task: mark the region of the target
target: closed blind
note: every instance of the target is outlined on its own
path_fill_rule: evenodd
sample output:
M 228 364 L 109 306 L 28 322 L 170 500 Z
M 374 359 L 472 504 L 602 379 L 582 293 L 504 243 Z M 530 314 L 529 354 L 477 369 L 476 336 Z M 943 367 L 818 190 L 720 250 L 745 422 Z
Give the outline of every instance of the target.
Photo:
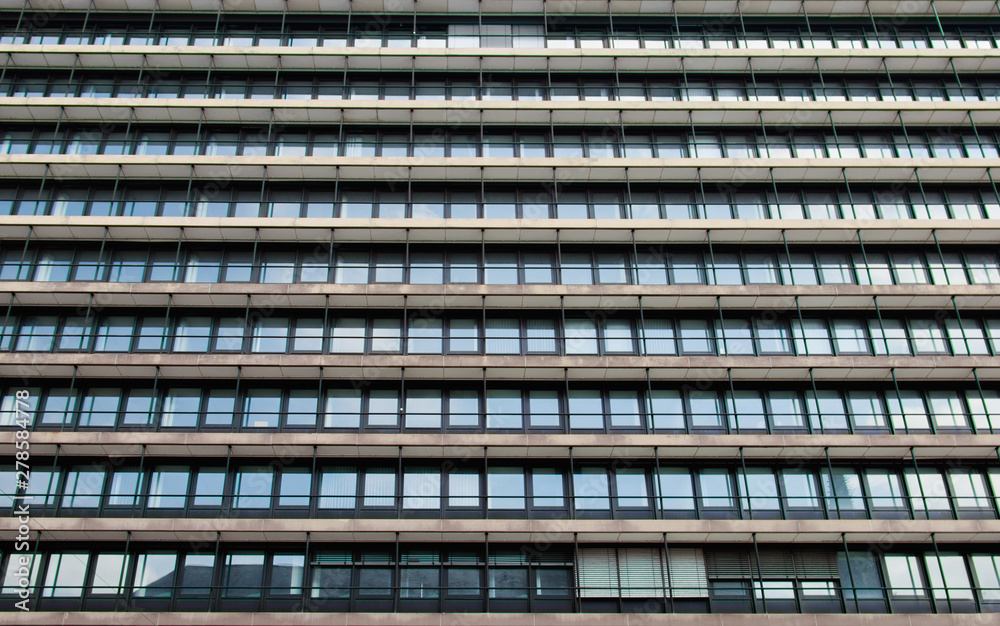
M 581 597 L 618 597 L 618 571 L 615 548 L 580 548 L 579 553 L 579 559 L 577 571 L 579 592 Z
M 747 551 L 711 551 L 705 557 L 708 577 L 715 579 L 745 579 L 758 578 L 774 580 L 781 579 L 826 579 L 837 578 L 839 574 L 835 553 L 824 551 L 785 552 L 779 551 L 760 551 L 760 568 L 758 569 L 755 553 Z
M 672 597 L 679 598 L 708 597 L 708 584 L 705 555 L 701 548 L 671 548 L 669 552 L 669 565 L 668 569 L 670 590 Z
M 619 564 L 619 571 L 621 590 L 621 597 L 662 597 L 664 581 L 662 551 L 655 548 L 622 548 L 618 550 Z

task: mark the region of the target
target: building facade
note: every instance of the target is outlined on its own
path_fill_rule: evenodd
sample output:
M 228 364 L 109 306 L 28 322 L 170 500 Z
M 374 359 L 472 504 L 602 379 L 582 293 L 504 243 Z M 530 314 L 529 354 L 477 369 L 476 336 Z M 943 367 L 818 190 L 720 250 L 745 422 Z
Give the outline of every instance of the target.
M 0 500 L 10 513 L 0 518 L 0 623 L 589 624 L 911 622 L 915 613 L 958 624 L 990 624 L 1000 609 L 1000 8 L 994 1 L 400 0 L 208 1 L 0 0 L 0 296 L 5 302 L 0 348 Z

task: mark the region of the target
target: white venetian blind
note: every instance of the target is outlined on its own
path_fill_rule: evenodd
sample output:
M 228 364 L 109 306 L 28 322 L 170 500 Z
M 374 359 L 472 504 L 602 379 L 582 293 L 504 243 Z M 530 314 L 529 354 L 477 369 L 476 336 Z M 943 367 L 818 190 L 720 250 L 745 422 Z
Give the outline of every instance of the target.
M 580 548 L 577 571 L 579 592 L 581 597 L 618 597 L 618 570 L 615 548 Z
M 704 551 L 699 548 L 670 548 L 669 553 L 669 583 L 671 594 L 674 598 L 708 597 L 708 586 Z
M 664 577 L 662 551 L 656 548 L 622 548 L 618 550 L 621 597 L 663 597 Z

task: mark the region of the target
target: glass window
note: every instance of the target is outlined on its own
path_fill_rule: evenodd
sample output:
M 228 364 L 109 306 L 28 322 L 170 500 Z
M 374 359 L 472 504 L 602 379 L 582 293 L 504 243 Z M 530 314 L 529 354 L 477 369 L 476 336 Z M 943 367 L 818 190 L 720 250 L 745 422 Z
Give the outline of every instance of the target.
M 782 487 L 785 495 L 785 501 L 787 509 L 819 509 L 819 490 L 813 473 L 807 470 L 793 469 L 781 470 Z
M 297 554 L 276 554 L 272 557 L 270 581 L 270 594 L 301 596 L 304 571 L 304 556 Z
M 144 598 L 167 598 L 172 597 L 177 556 L 173 553 L 139 553 L 136 558 L 136 568 L 133 583 L 133 596 Z
M 214 389 L 208 391 L 205 403 L 205 427 L 231 427 L 236 409 L 236 395 L 234 390 Z
M 388 468 L 370 468 L 365 473 L 363 506 L 368 507 L 396 507 L 396 470 Z
M 255 598 L 260 596 L 263 582 L 264 566 L 264 554 L 230 554 L 225 557 L 223 588 L 223 596 L 229 598 Z
M 526 328 L 527 332 L 527 353 L 555 353 L 557 350 L 555 320 L 537 319 L 528 319 Z
M 448 507 L 479 507 L 480 485 L 479 473 L 475 471 L 455 471 L 448 476 Z M 499 506 L 490 508 L 508 508 L 503 506 L 505 499 Z
M 929 423 L 923 398 L 919 392 L 902 390 L 904 391 L 891 391 L 885 394 L 885 399 L 894 429 L 901 431 L 929 431 Z
M 308 507 L 310 503 L 311 484 L 312 474 L 306 470 L 286 469 L 281 472 L 278 490 L 278 506 L 303 507 Z
M 620 468 L 615 473 L 615 483 L 617 495 L 617 507 L 623 508 L 649 507 L 648 488 L 645 473 L 641 468 Z
M 843 399 L 839 391 L 827 390 L 814 391 L 808 389 L 805 393 L 806 405 L 813 431 L 820 432 L 831 430 L 847 430 L 847 416 Z
M 772 470 L 761 468 L 748 468 L 745 472 L 739 469 L 737 473 L 737 483 L 740 494 L 740 502 L 743 509 L 751 512 L 776 511 L 780 509 L 778 497 L 778 490 L 776 478 Z
M 408 340 L 407 344 L 409 353 L 418 354 L 443 354 L 443 321 L 439 319 L 414 318 L 409 321 Z
M 569 390 L 568 398 L 569 425 L 571 429 L 595 429 L 599 430 L 604 428 L 604 418 L 601 392 L 596 390 Z
M 838 355 L 843 354 L 861 354 L 865 355 L 870 354 L 865 326 L 860 320 L 851 320 L 837 319 L 833 321 L 832 327 L 835 347 Z
M 134 322 L 134 318 L 122 316 L 113 316 L 104 319 L 98 326 L 94 346 L 94 352 L 128 352 L 131 344 Z
M 112 477 L 108 502 L 108 506 L 133 506 L 139 503 L 138 492 L 139 494 L 140 473 L 136 471 L 117 470 Z
M 522 399 L 520 390 L 486 390 L 486 427 L 493 429 L 521 429 L 523 424 Z
M 706 354 L 715 355 L 715 350 L 714 339 L 711 337 L 708 320 L 679 320 L 679 329 L 680 345 L 682 354 Z
M 947 473 L 952 493 L 955 499 L 955 505 L 958 509 L 975 510 L 984 510 L 992 513 L 987 485 L 982 473 L 976 470 L 961 468 L 952 468 Z
M 727 470 L 719 469 L 707 469 L 699 472 L 698 477 L 699 489 L 703 508 L 716 509 L 724 508 L 731 509 L 734 505 L 734 493 L 730 476 Z
M 324 470 L 321 475 L 319 490 L 319 508 L 340 509 L 355 509 L 358 479 L 356 470 L 352 468 L 341 467 Z
M 63 498 L 62 507 L 67 508 L 95 508 L 99 505 L 105 479 L 105 472 L 102 468 L 97 470 L 85 469 L 74 469 L 67 471 L 63 491 Z
M 212 320 L 208 317 L 181 317 L 177 322 L 173 348 L 175 352 L 208 352 Z
M 638 428 L 642 427 L 642 419 L 640 409 L 640 393 L 632 391 L 617 391 L 613 390 L 608 393 L 611 427 Z
M 274 474 L 271 467 L 259 467 L 257 468 L 244 468 L 236 473 L 233 491 L 234 497 L 234 504 L 235 508 L 258 509 L 265 509 L 270 508 L 272 491 L 274 480 Z
M 113 427 L 116 421 L 120 400 L 121 389 L 91 389 L 82 397 L 79 421 L 79 427 Z
M 295 352 L 321 352 L 323 345 L 323 321 L 320 319 L 296 319 L 294 325 L 291 350 Z
M 532 470 L 531 477 L 532 483 L 533 507 L 565 507 L 563 475 L 555 469 L 540 468 Z
M 847 395 L 848 406 L 856 429 L 877 428 L 886 428 L 887 423 L 885 410 L 879 393 L 866 391 L 849 391 Z
M 943 474 L 939 471 L 932 469 L 907 469 L 904 473 L 908 492 L 914 513 L 918 515 L 924 512 L 951 512 L 949 497 Z
M 725 392 L 726 406 L 731 430 L 766 430 L 766 424 L 763 400 L 758 392 L 738 390 L 734 392 Z
M 153 508 L 184 508 L 188 490 L 189 470 L 184 467 L 171 468 L 167 467 L 161 467 L 153 471 L 150 478 L 148 507 Z
M 42 594 L 45 597 L 81 597 L 84 591 L 83 587 L 90 555 L 83 553 L 56 553 L 50 555 Z
M 529 424 L 532 427 L 558 427 L 561 423 L 559 407 L 559 401 L 557 392 L 544 390 L 530 390 L 528 393 L 528 402 Z
M 312 427 L 316 426 L 318 410 L 318 398 L 315 390 L 290 390 L 287 404 L 286 425 L 291 426 Z
M 885 555 L 885 559 L 887 582 L 893 597 L 908 598 L 921 598 L 926 596 L 923 579 L 921 575 L 917 557 L 904 555 Z
M 221 506 L 224 490 L 226 475 L 225 471 L 221 469 L 209 469 L 203 468 L 198 471 L 198 475 L 194 485 L 194 495 L 192 503 L 195 506 L 217 507 Z
M 820 355 L 833 355 L 829 330 L 825 321 L 812 319 L 799 320 L 794 318 L 791 323 L 793 337 L 797 354 L 813 356 Z
M 252 327 L 252 343 L 251 351 L 255 353 L 286 353 L 289 331 L 289 318 L 265 318 L 256 320 Z
M 480 410 L 479 405 L 479 395 L 477 391 L 471 390 L 450 390 L 448 404 L 449 418 L 448 425 L 454 427 L 474 427 L 479 426 L 480 422 L 479 415 Z
M 718 428 L 722 426 L 722 412 L 718 392 L 693 390 L 689 392 L 688 399 L 690 406 L 692 428 Z
M 661 509 L 665 511 L 695 511 L 694 492 L 691 471 L 687 468 L 661 468 L 657 485 L 658 496 L 660 500 Z
M 516 253 L 496 252 L 487 252 L 485 259 L 485 284 L 518 284 L 518 266 Z
M 521 350 L 519 334 L 519 319 L 487 319 L 485 329 L 485 346 L 487 354 L 520 354 Z
M 365 320 L 361 318 L 336 318 L 333 323 L 330 347 L 331 353 L 354 353 L 359 354 L 364 352 L 365 338 Z M 395 328 L 398 336 L 398 321 Z M 395 347 L 398 351 L 398 339 Z
M 872 469 L 865 472 L 865 486 L 868 493 L 870 505 L 874 513 L 877 509 L 900 509 L 904 508 L 902 484 L 897 473 L 889 471 Z
M 403 509 L 440 509 L 441 477 L 439 471 L 428 469 L 410 469 L 404 470 L 403 479 Z
M 604 326 L 604 351 L 607 353 L 623 353 L 634 354 L 635 350 L 632 327 L 630 320 L 618 320 L 610 319 L 605 321 Z
M 821 480 L 827 508 L 833 515 L 843 511 L 864 511 L 865 507 L 859 474 L 855 470 L 844 468 L 833 468 L 832 474 L 827 470 L 821 470 Z
M 600 510 L 608 510 L 610 506 L 610 492 L 607 471 L 603 468 L 578 468 L 574 474 L 573 479 L 575 502 L 575 509 L 579 511 Z
M 442 390 L 413 389 L 407 391 L 405 407 L 405 428 L 430 428 L 439 429 L 441 425 L 442 405 Z
M 399 392 L 395 390 L 376 389 L 369 392 L 368 426 L 375 427 L 395 427 L 399 425 L 400 401 Z
M 122 554 L 105 553 L 97 555 L 95 563 L 91 593 L 95 595 L 120 595 L 125 589 L 125 576 L 129 563 L 129 556 Z
M 488 508 L 499 510 L 524 510 L 525 504 L 525 488 L 524 473 L 521 468 L 496 468 L 490 467 L 487 476 Z
M 269 389 L 248 389 L 244 404 L 244 413 L 243 426 L 253 428 L 276 428 L 279 422 L 281 399 L 281 391 Z
M 989 610 L 995 613 L 1000 604 L 1000 555 L 972 555 L 969 560 L 976 579 L 984 611 Z
M 797 392 L 791 391 L 771 391 L 767 395 L 774 428 L 778 429 L 787 428 L 803 428 L 805 424 L 805 412 L 801 398 Z

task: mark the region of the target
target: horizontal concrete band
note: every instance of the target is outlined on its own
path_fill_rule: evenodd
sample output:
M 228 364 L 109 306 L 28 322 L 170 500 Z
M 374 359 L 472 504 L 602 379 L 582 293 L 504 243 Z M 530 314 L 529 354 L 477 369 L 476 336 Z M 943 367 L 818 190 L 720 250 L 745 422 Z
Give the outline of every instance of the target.
M 347 14 L 350 10 L 356 13 L 452 14 L 456 13 L 509 15 L 513 13 L 542 14 L 546 8 L 543 0 L 495 0 L 487 4 L 473 0 L 334 0 L 302 0 L 288 6 L 272 0 L 255 0 L 244 2 L 236 0 L 162 0 L 156 4 L 156 12 L 190 11 L 203 12 L 214 15 L 221 10 L 227 13 L 265 12 L 290 14 L 323 12 Z M 745 0 L 738 7 L 735 0 L 562 0 L 556 15 L 643 15 L 657 13 L 723 17 L 736 20 L 741 12 L 746 18 L 757 14 L 801 16 L 804 7 L 810 16 L 839 15 L 859 16 L 858 2 L 845 0 L 826 1 L 818 0 Z M 993 0 L 950 0 L 932 8 L 929 0 L 872 0 L 869 5 L 875 18 L 915 16 L 932 17 L 936 8 L 937 15 L 997 14 Z M 83 13 L 89 5 L 71 0 L 29 0 L 24 6 L 28 9 L 45 11 L 62 9 Z M 146 3 L 135 4 L 122 0 L 94 0 L 91 10 L 150 12 Z M 18 0 L 1 0 L 0 8 L 21 9 L 22 3 Z
M 529 460 L 542 458 L 566 460 L 599 459 L 654 461 L 669 465 L 682 460 L 738 460 L 742 458 L 751 463 L 769 460 L 787 464 L 798 462 L 825 462 L 827 455 L 835 461 L 854 459 L 903 461 L 950 460 L 997 463 L 1000 435 L 921 435 L 737 434 L 732 435 L 596 434 L 510 434 L 488 433 L 439 434 L 421 433 L 316 433 L 70 432 L 35 431 L 31 435 L 31 449 L 36 458 L 55 454 L 58 446 L 59 457 L 95 456 L 113 459 L 140 457 L 165 457 L 228 458 L 261 457 L 273 459 L 295 458 L 348 459 L 387 458 L 442 458 L 474 462 L 482 459 Z M 14 432 L 0 433 L 0 452 L 13 456 Z
M 955 132 L 1000 124 L 1000 109 L 992 102 L 638 102 L 596 101 L 562 102 L 306 100 L 247 100 L 132 98 L 0 97 L 0 113 L 5 119 L 57 123 L 142 123 L 147 122 L 268 124 L 274 121 L 281 124 L 429 124 L 548 125 L 554 119 L 561 125 L 590 125 L 616 128 L 643 125 L 735 125 L 816 126 L 829 130 L 831 125 L 892 127 L 947 126 Z
M 767 244 L 773 246 L 829 244 L 871 245 L 888 244 L 918 244 L 930 247 L 939 244 L 995 245 L 1000 239 L 1000 222 L 994 219 L 937 219 L 933 220 L 781 219 L 705 219 L 663 220 L 618 219 L 596 220 L 572 219 L 545 219 L 299 218 L 75 216 L 0 216 L 0 241 L 23 243 L 25 239 L 44 241 L 155 243 L 245 242 L 295 242 L 311 244 L 318 254 L 328 254 L 330 245 L 344 243 L 454 243 L 595 244 L 614 243 L 632 246 L 633 239 L 640 252 L 664 253 L 672 251 L 665 244 L 740 245 Z
M 303 180 L 380 181 L 420 180 L 448 182 L 531 182 L 547 184 L 594 181 L 626 183 L 698 181 L 711 184 L 830 183 L 914 183 L 963 183 L 990 184 L 989 170 L 1000 168 L 1000 159 L 904 158 L 778 158 L 772 159 L 682 158 L 660 159 L 619 158 L 565 158 L 307 157 L 202 156 L 26 155 L 0 155 L 0 177 L 45 178 L 56 181 L 98 178 L 128 180 L 196 180 L 203 183 L 239 180 L 299 181 Z
M 630 285 L 347 285 L 318 283 L 296 284 L 182 283 L 97 283 L 89 282 L 45 283 L 0 281 L 0 302 L 12 303 L 14 307 L 58 306 L 63 307 L 216 307 L 245 308 L 249 299 L 250 307 L 358 309 L 402 308 L 405 304 L 409 311 L 434 310 L 560 309 L 618 311 L 642 311 L 739 309 L 756 311 L 755 316 L 766 310 L 858 310 L 872 312 L 886 310 L 945 310 L 957 306 L 961 313 L 980 310 L 991 311 L 1000 308 L 1000 288 L 996 285 L 910 285 L 882 286 L 834 285 L 816 286 L 717 286 L 695 285 L 652 286 Z
M 16 624 L 22 626 L 57 624 L 65 626 L 90 626 L 96 623 L 118 626 L 166 626 L 195 624 L 227 626 L 254 626 L 274 624 L 314 626 L 622 626 L 676 625 L 681 626 L 848 626 L 877 623 L 881 626 L 927 626 L 931 625 L 986 626 L 994 624 L 996 614 L 903 614 L 881 615 L 807 614 L 692 614 L 634 613 L 617 614 L 597 613 L 372 613 L 283 612 L 277 613 L 240 613 L 126 612 L 104 613 L 70 612 L 51 613 L 39 612 L 0 613 L 0 624 Z
M 924 356 L 916 357 L 813 356 L 737 357 L 688 356 L 676 357 L 605 356 L 393 355 L 370 355 L 266 354 L 244 355 L 218 354 L 164 354 L 8 353 L 0 365 L 0 376 L 31 379 L 53 377 L 150 379 L 154 378 L 255 379 L 271 378 L 349 380 L 483 380 L 495 382 L 531 380 L 646 381 L 647 377 L 660 381 L 727 381 L 730 374 L 734 380 L 769 381 L 773 380 L 816 381 L 854 380 L 892 382 L 893 378 L 906 381 L 963 381 L 974 385 L 973 368 L 980 380 L 1000 380 L 1000 359 L 985 356 L 969 357 Z
M 491 543 L 574 542 L 574 535 L 582 543 L 613 542 L 635 542 L 662 543 L 665 532 L 668 543 L 691 543 L 722 542 L 751 543 L 755 533 L 758 543 L 827 543 L 842 545 L 844 535 L 848 543 L 930 543 L 932 533 L 939 543 L 994 543 L 1000 541 L 1000 520 L 619 520 L 600 519 L 578 520 L 470 519 L 361 519 L 99 518 L 32 517 L 29 527 L 40 532 L 42 545 L 48 541 L 183 541 L 216 543 L 217 532 L 222 541 L 305 542 L 308 534 L 309 542 L 390 542 L 396 539 L 409 542 L 484 542 L 487 537 Z M 0 517 L 0 531 L 14 533 L 19 525 L 19 519 Z
M 244 70 L 339 70 L 374 71 L 563 72 L 645 73 L 652 72 L 715 72 L 746 73 L 751 65 L 757 73 L 868 73 L 884 77 L 886 73 L 986 73 L 1000 71 L 1000 56 L 981 49 L 746 49 L 578 49 L 526 48 L 276 47 L 119 45 L 0 44 L 0 55 L 8 56 L 7 68 L 41 68 L 112 69 L 179 70 L 183 69 Z

